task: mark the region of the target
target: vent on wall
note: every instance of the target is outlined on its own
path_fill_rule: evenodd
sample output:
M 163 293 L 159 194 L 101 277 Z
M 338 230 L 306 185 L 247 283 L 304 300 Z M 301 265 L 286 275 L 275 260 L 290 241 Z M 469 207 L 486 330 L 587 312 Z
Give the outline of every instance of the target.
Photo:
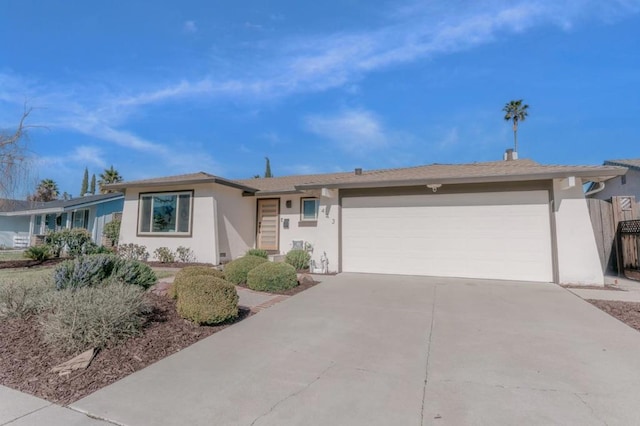
M 219 252 L 219 257 L 222 258 L 226 258 L 226 252 L 221 252 L 220 254 Z

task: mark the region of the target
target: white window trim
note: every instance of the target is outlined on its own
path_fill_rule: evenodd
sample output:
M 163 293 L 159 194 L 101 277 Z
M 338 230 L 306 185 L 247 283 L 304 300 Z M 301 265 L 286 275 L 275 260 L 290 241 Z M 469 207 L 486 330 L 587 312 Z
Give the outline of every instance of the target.
M 183 237 L 190 237 L 192 233 L 193 219 L 193 206 L 194 192 L 190 190 L 185 191 L 167 192 L 140 193 L 138 199 L 138 207 L 137 230 L 137 235 L 146 237 L 153 236 L 164 237 L 168 236 Z M 153 198 L 157 196 L 175 196 L 179 199 L 179 195 L 189 195 L 189 207 L 188 232 L 164 232 L 142 231 L 142 200 L 147 197 L 151 198 L 151 203 L 150 214 L 153 215 Z M 179 213 L 180 206 L 176 205 L 176 217 L 179 217 L 180 211 Z M 153 229 L 153 217 L 151 219 L 150 229 Z M 176 230 L 179 225 L 178 220 L 176 220 Z
M 320 203 L 320 199 L 316 197 L 304 197 L 300 199 L 300 221 L 303 222 L 314 222 L 318 220 Z M 316 206 L 315 213 L 315 217 L 313 218 L 305 218 L 304 215 L 304 202 L 308 200 L 312 200 L 315 201 Z

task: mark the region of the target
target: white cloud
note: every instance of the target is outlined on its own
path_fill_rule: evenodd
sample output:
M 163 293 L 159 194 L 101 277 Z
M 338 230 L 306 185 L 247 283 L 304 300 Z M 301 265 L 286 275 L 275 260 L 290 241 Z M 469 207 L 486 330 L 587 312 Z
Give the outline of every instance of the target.
M 98 167 L 102 168 L 106 167 L 106 163 L 103 159 L 104 154 L 102 149 L 98 147 L 92 146 L 77 146 L 70 155 L 69 158 L 74 161 L 78 163 L 83 163 L 87 165 L 94 165 Z
M 314 115 L 306 117 L 305 122 L 305 128 L 312 133 L 322 138 L 336 143 L 344 150 L 356 152 L 375 149 L 386 146 L 389 142 L 388 137 L 379 119 L 372 112 L 360 109 L 361 110 L 347 110 L 337 114 L 331 115 Z
M 184 22 L 183 27 L 184 32 L 189 33 L 196 33 L 198 30 L 198 28 L 194 20 L 188 20 Z

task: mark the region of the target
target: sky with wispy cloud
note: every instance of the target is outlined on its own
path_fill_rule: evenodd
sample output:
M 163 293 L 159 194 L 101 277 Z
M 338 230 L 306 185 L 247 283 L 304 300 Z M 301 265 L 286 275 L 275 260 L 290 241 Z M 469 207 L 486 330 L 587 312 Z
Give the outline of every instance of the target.
M 323 2 L 261 1 L 113 1 L 107 2 L 3 0 L 0 23 L 0 129 L 17 125 L 25 102 L 34 109 L 29 122 L 44 127 L 31 130 L 29 143 L 38 177 L 55 179 L 61 190 L 78 196 L 84 167 L 97 174 L 112 164 L 127 180 L 203 171 L 231 178 L 246 178 L 264 172 L 264 158 L 268 156 L 275 175 L 409 166 L 433 163 L 452 163 L 497 160 L 513 143 L 512 127 L 503 120 L 502 106 L 510 100 L 523 98 L 531 113 L 518 132 L 520 156 L 546 163 L 601 164 L 605 159 L 640 157 L 640 48 L 640 0 L 418 1 L 327 0 Z

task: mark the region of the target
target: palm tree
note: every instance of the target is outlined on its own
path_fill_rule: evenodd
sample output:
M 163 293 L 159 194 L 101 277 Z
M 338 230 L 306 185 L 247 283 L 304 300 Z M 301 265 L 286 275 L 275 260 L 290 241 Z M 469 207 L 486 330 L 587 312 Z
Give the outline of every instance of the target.
M 45 202 L 52 201 L 57 199 L 59 194 L 59 190 L 57 184 L 51 179 L 43 179 L 38 185 L 34 194 L 30 195 L 27 200 L 34 201 L 38 201 Z
M 104 188 L 105 185 L 115 183 L 121 182 L 123 179 L 116 169 L 115 170 L 112 164 L 109 169 L 105 169 L 104 172 L 99 175 L 99 179 L 98 184 L 100 189 L 100 193 L 104 194 L 112 191 Z
M 518 100 L 513 100 L 504 105 L 503 111 L 505 112 L 504 120 L 513 122 L 514 142 L 514 151 L 517 152 L 517 137 L 518 123 L 525 120 L 528 115 L 528 110 L 529 106 L 526 104 L 522 104 L 523 100 L 522 99 Z

